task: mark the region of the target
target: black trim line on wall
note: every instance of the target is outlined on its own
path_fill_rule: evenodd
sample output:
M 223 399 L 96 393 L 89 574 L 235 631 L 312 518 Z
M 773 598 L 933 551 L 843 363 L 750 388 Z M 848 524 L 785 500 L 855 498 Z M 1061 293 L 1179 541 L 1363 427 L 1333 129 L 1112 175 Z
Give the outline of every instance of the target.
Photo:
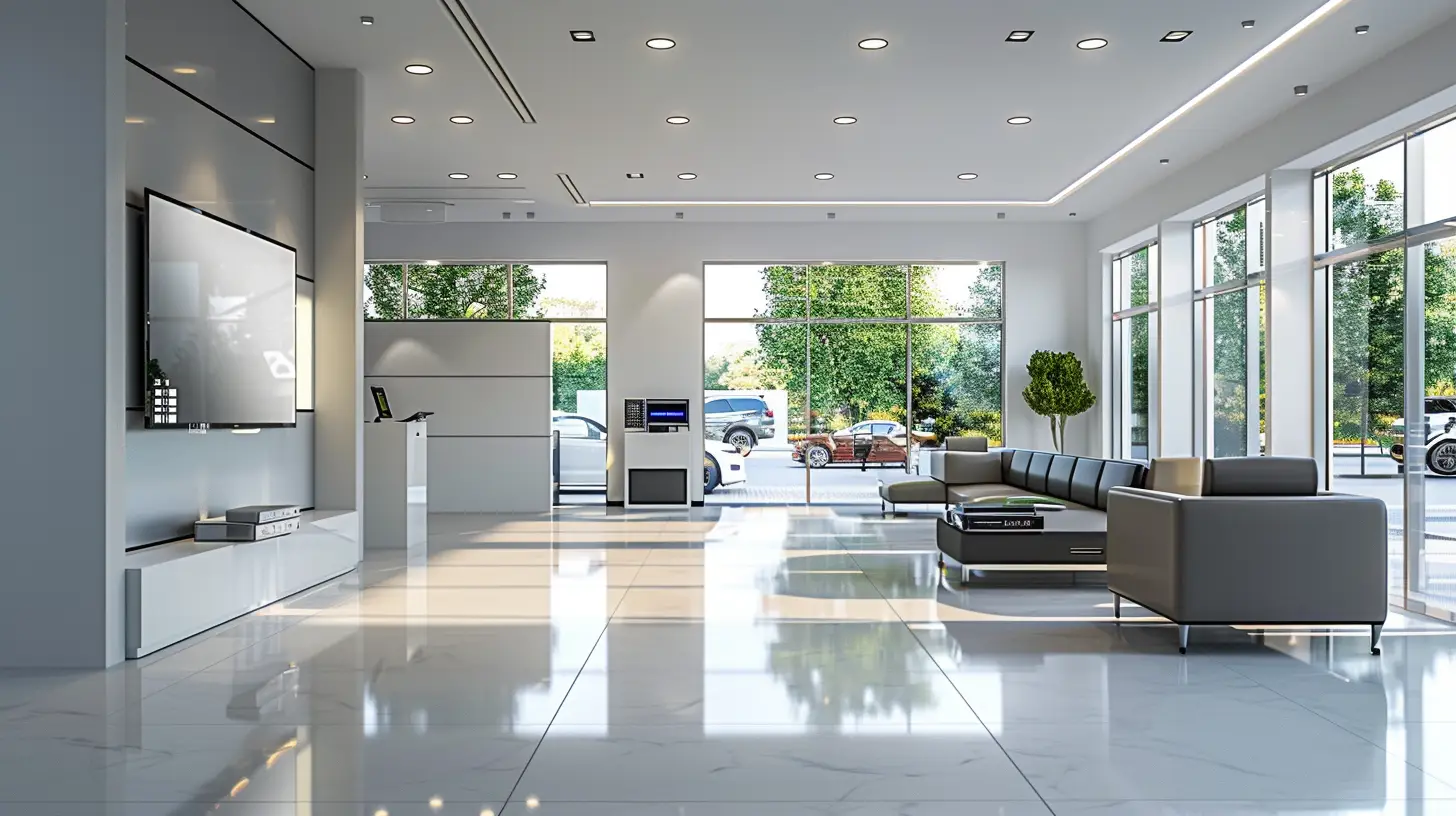
M 128 200 L 125 204 L 126 207 L 134 210 L 140 212 L 145 212 L 145 208 L 142 206 L 129 201 Z
M 306 277 L 300 274 L 296 274 L 295 277 L 299 279 L 307 281 L 311 283 L 315 282 L 313 278 Z
M 262 142 L 266 144 L 310 171 L 314 172 L 314 167 L 270 140 L 194 94 L 172 82 L 162 75 L 128 55 L 126 58 L 127 62 L 137 67 L 156 79 L 162 82 Z
M 242 4 L 239 0 L 233 0 L 234 4 L 246 14 L 260 27 L 272 37 L 302 63 L 312 71 L 316 70 L 313 66 L 285 41 Z

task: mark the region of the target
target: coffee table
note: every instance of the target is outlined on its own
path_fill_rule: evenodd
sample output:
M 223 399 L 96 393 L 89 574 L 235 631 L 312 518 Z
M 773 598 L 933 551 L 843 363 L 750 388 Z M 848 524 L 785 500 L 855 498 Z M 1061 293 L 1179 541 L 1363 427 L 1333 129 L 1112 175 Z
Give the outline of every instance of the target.
M 1057 511 L 1037 511 L 1045 522 L 1042 530 L 964 530 L 956 523 L 958 507 L 952 507 L 937 523 L 937 546 L 940 551 L 962 565 L 963 577 L 968 573 L 967 564 L 1055 565 L 1105 564 L 1106 528 L 1106 512 L 1070 503 Z

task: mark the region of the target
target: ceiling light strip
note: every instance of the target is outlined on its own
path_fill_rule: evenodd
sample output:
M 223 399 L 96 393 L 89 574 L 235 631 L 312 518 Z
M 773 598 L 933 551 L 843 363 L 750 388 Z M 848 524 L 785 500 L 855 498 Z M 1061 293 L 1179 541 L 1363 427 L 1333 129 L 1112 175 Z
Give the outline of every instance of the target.
M 568 174 L 558 172 L 557 176 L 576 205 L 588 205 L 588 201 L 584 198 L 575 184 Z
M 850 207 L 935 208 L 988 206 L 1043 207 L 1057 204 L 1105 171 L 1280 48 L 1297 37 L 1345 4 L 1349 0 L 1329 0 L 1177 109 L 1048 200 L 997 201 L 989 200 L 930 201 L 641 201 L 620 200 L 591 201 L 589 206 L 618 208 L 625 207 Z
M 1284 45 L 1295 38 L 1346 3 L 1349 0 L 1329 0 L 1325 3 L 1167 116 L 1054 196 L 1049 203 L 1056 203 L 1061 201 L 1175 122 L 1187 113 Z
M 440 0 L 446 12 L 454 22 L 500 90 L 524 124 L 536 124 L 537 120 L 484 37 L 479 27 L 461 0 Z

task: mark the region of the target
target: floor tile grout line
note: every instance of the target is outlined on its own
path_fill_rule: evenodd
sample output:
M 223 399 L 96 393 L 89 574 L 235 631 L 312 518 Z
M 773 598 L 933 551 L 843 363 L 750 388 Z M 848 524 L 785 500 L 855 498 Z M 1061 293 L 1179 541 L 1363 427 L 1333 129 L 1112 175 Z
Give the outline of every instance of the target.
M 543 730 L 540 738 L 523 765 L 519 776 L 502 802 L 501 808 L 502 813 L 509 807 L 520 784 L 529 770 L 530 765 L 549 734 L 551 728 L 570 695 L 610 628 L 611 623 L 617 611 L 625 600 L 627 594 L 625 590 L 607 618 L 592 648 L 577 671 L 551 718 Z M 640 573 L 641 564 L 636 566 Z M 638 573 L 634 572 L 634 580 Z
M 1050 816 L 1056 816 L 1055 812 L 1037 787 L 1001 743 L 984 720 L 950 677 L 914 630 L 893 605 L 874 581 L 866 575 L 871 585 L 895 615 L 897 619 L 916 642 L 932 663 L 966 706 L 989 737 L 1038 798 Z M 864 567 L 851 552 L 850 558 L 863 573 Z

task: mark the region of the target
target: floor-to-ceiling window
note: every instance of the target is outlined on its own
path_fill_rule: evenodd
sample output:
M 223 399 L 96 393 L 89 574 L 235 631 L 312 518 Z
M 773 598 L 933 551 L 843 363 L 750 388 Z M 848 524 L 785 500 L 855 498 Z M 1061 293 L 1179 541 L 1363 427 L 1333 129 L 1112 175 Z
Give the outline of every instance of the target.
M 705 270 L 704 444 L 730 444 L 745 453 L 746 482 L 713 490 L 708 502 L 756 502 L 879 503 L 877 484 L 913 477 L 920 447 L 937 444 L 946 436 L 980 434 L 998 445 L 1002 436 L 1002 265 L 993 263 L 933 264 L 707 264 Z
M 1263 452 L 1265 392 L 1264 359 L 1265 334 L 1264 241 L 1265 203 L 1261 197 L 1196 225 L 1194 235 L 1198 369 L 1200 436 L 1204 456 L 1215 457 L 1258 455 Z
M 1114 447 L 1119 457 L 1144 460 L 1148 458 L 1152 416 L 1151 409 L 1153 356 L 1156 352 L 1150 341 L 1156 335 L 1158 246 L 1151 243 L 1114 258 L 1112 273 L 1113 300 L 1114 420 Z
M 1380 497 L 1388 507 L 1391 597 L 1409 608 L 1448 616 L 1456 607 L 1456 297 L 1456 124 L 1439 124 L 1403 135 L 1378 149 L 1322 171 L 1316 178 L 1316 199 L 1323 202 L 1326 227 L 1320 238 L 1329 250 L 1316 257 L 1316 267 L 1328 285 L 1330 408 L 1330 477 L 1331 489 Z
M 364 307 L 366 320 L 528 320 L 552 322 L 553 429 L 560 432 L 561 483 L 565 497 L 599 502 L 604 496 L 606 477 L 606 265 L 599 263 L 512 263 L 412 261 L 368 264 L 364 271 Z

